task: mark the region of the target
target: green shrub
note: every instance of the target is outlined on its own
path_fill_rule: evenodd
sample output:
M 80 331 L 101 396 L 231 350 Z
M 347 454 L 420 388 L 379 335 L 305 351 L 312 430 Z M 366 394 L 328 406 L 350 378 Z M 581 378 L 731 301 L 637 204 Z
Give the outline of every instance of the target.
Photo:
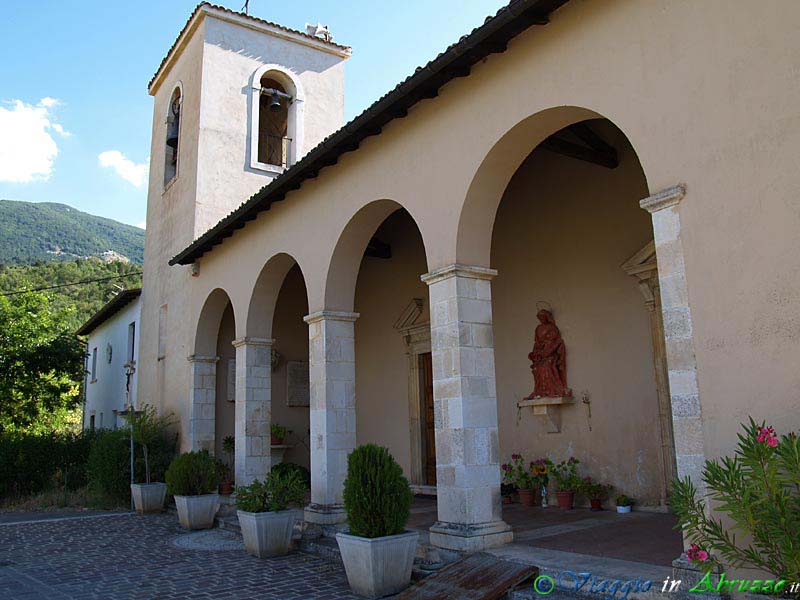
M 309 470 L 303 466 L 293 463 L 278 463 L 272 467 L 272 472 L 275 472 L 283 474 L 296 472 L 308 489 L 310 488 L 311 478 Z
M 104 430 L 97 433 L 89 454 L 87 465 L 87 470 L 90 490 L 95 495 L 117 500 L 123 500 L 129 496 L 130 474 L 129 436 L 127 430 Z
M 800 435 L 790 433 L 779 436 L 772 427 L 757 423 L 751 418 L 740 433 L 734 456 L 706 462 L 703 474 L 708 499 L 713 502 L 713 510 L 726 516 L 724 521 L 713 514 L 689 477 L 674 483 L 670 503 L 687 538 L 694 543 L 686 556 L 708 569 L 724 560 L 729 566 L 755 568 L 768 572 L 776 578 L 793 582 L 800 581 L 800 545 L 796 539 L 800 528 Z M 751 541 L 736 540 L 735 529 Z
M 412 495 L 409 484 L 400 467 L 386 448 L 368 444 L 356 448 L 348 457 L 347 477 L 344 483 L 344 502 L 352 535 L 373 538 L 399 534 L 403 532 L 410 513 Z
M 81 434 L 63 433 L 53 433 L 41 435 L 7 432 L 0 434 L 0 497 L 18 497 L 40 493 L 56 486 L 74 490 L 86 484 L 86 463 L 95 434 L 87 431 Z
M 297 470 L 277 470 L 273 468 L 262 483 L 257 480 L 248 486 L 239 487 L 236 491 L 236 503 L 239 510 L 250 512 L 273 512 L 286 510 L 290 505 L 302 505 L 308 487 Z
M 176 421 L 172 413 L 159 416 L 155 407 L 145 404 L 141 410 L 126 415 L 125 419 L 133 433 L 134 442 L 137 447 L 135 451 L 141 451 L 144 468 L 144 480 L 148 485 L 151 481 L 150 453 L 158 443 L 166 439 L 168 427 Z M 136 481 L 142 481 L 137 472 Z
M 216 493 L 219 483 L 219 475 L 217 461 L 205 450 L 197 452 L 190 452 L 177 456 L 171 463 L 166 472 L 166 481 L 169 494 L 187 496 Z
M 615 502 L 616 506 L 626 507 L 634 505 L 635 501 L 631 498 L 623 494 L 616 496 Z

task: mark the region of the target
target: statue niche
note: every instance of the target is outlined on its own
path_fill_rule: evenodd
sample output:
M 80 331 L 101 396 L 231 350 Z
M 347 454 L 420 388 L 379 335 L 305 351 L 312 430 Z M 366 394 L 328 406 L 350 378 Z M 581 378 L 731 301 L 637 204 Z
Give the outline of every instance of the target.
M 536 398 L 553 398 L 572 397 L 572 392 L 567 386 L 566 363 L 566 347 L 550 310 L 541 309 L 537 314 L 540 324 L 536 327 L 534 345 L 528 357 L 531 361 L 531 369 L 534 380 L 534 390 L 525 400 L 530 400 Z

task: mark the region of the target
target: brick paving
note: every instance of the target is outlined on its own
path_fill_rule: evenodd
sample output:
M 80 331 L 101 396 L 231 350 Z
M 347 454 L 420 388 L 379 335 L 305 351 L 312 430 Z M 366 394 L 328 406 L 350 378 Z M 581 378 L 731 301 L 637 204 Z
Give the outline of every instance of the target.
M 97 599 L 109 600 L 182 599 L 216 599 L 347 600 L 357 598 L 351 594 L 341 567 L 312 555 L 296 552 L 284 557 L 265 559 L 252 557 L 239 550 L 214 551 L 181 549 L 172 544 L 175 537 L 188 533 L 178 525 L 177 516 L 169 514 L 141 516 L 127 514 L 92 518 L 80 518 L 0 525 L 0 598 L 28 600 Z

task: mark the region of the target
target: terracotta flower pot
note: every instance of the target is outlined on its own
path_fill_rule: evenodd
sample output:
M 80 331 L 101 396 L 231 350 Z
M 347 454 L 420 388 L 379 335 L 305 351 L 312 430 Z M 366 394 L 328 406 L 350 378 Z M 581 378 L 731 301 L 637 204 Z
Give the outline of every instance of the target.
M 521 504 L 525 506 L 535 506 L 536 498 L 537 494 L 535 489 L 519 489 L 518 491 Z
M 591 509 L 593 511 L 601 511 L 602 509 L 602 500 L 598 499 L 590 499 Z
M 275 437 L 276 436 L 271 436 L 271 445 L 282 445 L 284 440 L 284 438 L 283 437 L 279 438 Z
M 563 510 L 573 510 L 575 491 L 557 491 L 556 494 L 558 506 Z
M 229 495 L 233 493 L 234 486 L 234 482 L 230 481 L 224 481 L 219 483 L 219 493 L 223 495 Z
M 510 504 L 512 503 L 512 499 L 510 495 L 506 495 L 502 497 L 502 500 L 503 504 Z

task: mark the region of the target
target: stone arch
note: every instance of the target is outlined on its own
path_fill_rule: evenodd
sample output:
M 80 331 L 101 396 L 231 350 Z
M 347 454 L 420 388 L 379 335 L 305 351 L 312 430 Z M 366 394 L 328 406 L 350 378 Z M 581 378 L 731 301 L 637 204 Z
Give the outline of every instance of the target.
M 198 319 L 192 355 L 206 357 L 215 356 L 217 335 L 224 312 L 228 305 L 233 304 L 228 293 L 223 288 L 215 288 L 208 296 L 202 308 Z M 234 320 L 236 320 L 235 309 L 234 312 Z
M 511 128 L 494 143 L 482 161 L 472 179 L 462 206 L 459 218 L 455 253 L 457 263 L 485 267 L 490 267 L 491 244 L 496 212 L 508 184 L 522 163 L 539 144 L 552 134 L 570 125 L 584 120 L 606 118 L 601 114 L 586 108 L 574 106 L 560 106 L 543 110 L 524 119 Z
M 376 230 L 390 214 L 405 207 L 396 201 L 388 199 L 383 199 L 370 202 L 357 211 L 345 226 L 338 238 L 329 263 L 325 280 L 324 303 L 326 310 L 352 312 L 354 307 L 355 289 L 362 258 L 367 247 Z M 421 228 L 412 213 L 411 217 L 421 234 Z M 427 263 L 427 245 L 423 239 Z
M 268 339 L 272 338 L 273 320 L 279 293 L 287 274 L 294 266 L 299 264 L 292 256 L 286 253 L 279 253 L 270 258 L 263 266 L 257 278 L 250 297 L 245 323 L 244 336 L 253 338 Z M 305 282 L 305 275 L 301 266 L 301 271 Z

